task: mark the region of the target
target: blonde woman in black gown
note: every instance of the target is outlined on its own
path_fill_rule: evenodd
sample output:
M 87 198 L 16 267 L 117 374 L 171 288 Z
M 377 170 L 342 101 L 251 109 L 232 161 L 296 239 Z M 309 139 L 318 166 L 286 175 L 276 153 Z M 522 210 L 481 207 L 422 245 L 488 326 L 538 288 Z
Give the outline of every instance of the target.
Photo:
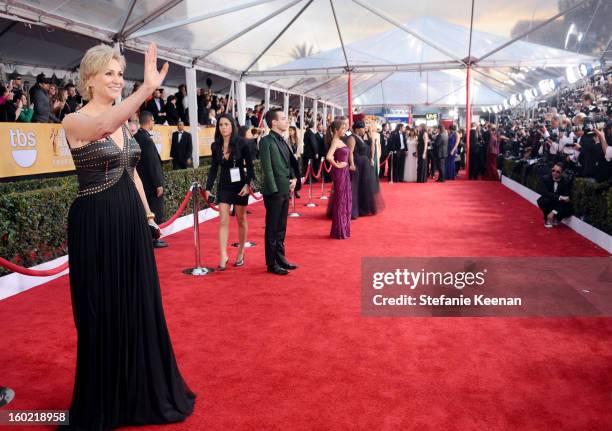
M 135 169 L 140 153 L 140 148 L 129 132 L 126 122 L 152 92 L 161 85 L 168 70 L 167 62 L 159 72 L 156 66 L 157 49 L 153 43 L 145 55 L 144 82 L 140 89 L 121 102 L 113 105 L 124 85 L 123 74 L 126 60 L 110 47 L 101 44 L 88 50 L 80 64 L 80 88 L 90 102 L 80 111 L 66 116 L 63 124 L 76 168 L 79 185 L 78 195 L 70 208 L 68 218 L 68 237 L 71 293 L 74 318 L 78 336 L 76 372 L 73 396 L 69 415 L 70 429 L 89 430 L 107 430 L 122 426 L 166 423 L 182 421 L 193 412 L 195 397 L 183 380 L 176 363 L 162 307 L 159 283 L 148 220 L 153 223 L 141 181 Z

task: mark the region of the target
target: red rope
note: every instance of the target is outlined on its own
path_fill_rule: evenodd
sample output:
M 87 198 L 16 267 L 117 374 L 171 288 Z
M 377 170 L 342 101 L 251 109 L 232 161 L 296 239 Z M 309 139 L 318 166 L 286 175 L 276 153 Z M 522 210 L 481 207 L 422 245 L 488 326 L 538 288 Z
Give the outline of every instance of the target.
M 23 267 L 15 264 L 5 259 L 0 257 L 0 266 L 10 271 L 18 273 L 25 275 L 34 276 L 50 276 L 58 274 L 62 272 L 67 269 L 69 265 L 68 261 L 67 261 L 58 267 L 46 270 L 35 270 Z
M 250 196 L 251 196 L 257 201 L 259 201 L 263 199 L 263 197 L 262 195 L 258 196 L 254 194 L 252 189 L 253 188 L 249 187 L 249 192 Z
M 203 198 L 204 199 L 207 206 L 217 212 L 219 211 L 219 209 L 215 204 L 207 202 L 207 198 L 204 190 L 200 190 L 200 194 Z
M 325 165 L 325 171 L 328 173 L 330 173 L 333 167 L 330 162 L 329 167 L 329 169 L 325 163 L 324 161 L 322 164 Z
M 192 196 L 192 192 L 193 191 L 189 190 L 186 195 L 180 206 L 173 216 L 170 219 L 163 223 L 159 225 L 160 228 L 164 228 L 172 224 L 184 211 L 190 200 Z
M 324 161 L 320 163 L 319 172 L 313 177 L 320 181 L 322 173 L 325 161 L 324 163 Z
M 311 173 L 311 164 L 308 164 L 307 170 L 303 178 L 302 183 L 305 183 L 308 179 L 308 178 Z

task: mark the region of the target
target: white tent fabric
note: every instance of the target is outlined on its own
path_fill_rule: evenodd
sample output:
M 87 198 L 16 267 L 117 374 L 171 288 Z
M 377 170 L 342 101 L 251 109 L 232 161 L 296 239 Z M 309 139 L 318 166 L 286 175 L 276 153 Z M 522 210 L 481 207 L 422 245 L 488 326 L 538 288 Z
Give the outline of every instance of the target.
M 458 0 L 452 2 L 437 0 L 409 3 L 396 0 L 226 0 L 222 2 L 189 0 L 13 0 L 0 3 L 0 16 L 65 29 L 107 42 L 118 41 L 127 49 L 142 52 L 150 40 L 159 44 L 161 57 L 187 67 L 193 66 L 202 71 L 280 91 L 321 98 L 326 102 L 346 106 L 346 69 L 352 70 L 356 103 L 366 105 L 385 103 L 448 105 L 465 101 L 465 69 L 467 61 L 473 66 L 474 104 L 495 104 L 546 79 L 563 77 L 567 68 L 605 59 L 609 52 L 612 17 L 612 2 L 605 0 Z M 0 57 L 6 58 L 3 42 Z

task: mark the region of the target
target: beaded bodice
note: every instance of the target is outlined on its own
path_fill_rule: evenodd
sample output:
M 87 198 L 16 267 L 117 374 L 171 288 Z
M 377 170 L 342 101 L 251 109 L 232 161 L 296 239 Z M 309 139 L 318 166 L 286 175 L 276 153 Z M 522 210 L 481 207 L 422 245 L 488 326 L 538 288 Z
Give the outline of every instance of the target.
M 110 136 L 104 139 L 90 142 L 80 147 L 70 149 L 76 169 L 79 185 L 78 196 L 85 196 L 94 194 L 110 188 L 119 181 L 125 170 L 133 178 L 135 166 L 140 158 L 141 151 L 140 147 L 124 125 L 122 127 L 124 144 L 123 149 L 119 148 Z

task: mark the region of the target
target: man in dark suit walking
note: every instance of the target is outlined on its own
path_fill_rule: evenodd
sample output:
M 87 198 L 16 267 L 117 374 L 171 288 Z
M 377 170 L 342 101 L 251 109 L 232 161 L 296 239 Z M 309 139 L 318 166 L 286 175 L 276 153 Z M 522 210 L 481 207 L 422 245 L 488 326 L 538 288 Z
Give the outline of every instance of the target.
M 184 131 L 184 127 L 183 123 L 180 119 L 177 127 L 177 131 L 173 132 L 172 137 L 170 156 L 172 159 L 173 170 L 182 169 L 192 166 L 192 152 L 193 150 L 191 133 Z
M 444 126 L 440 124 L 438 127 L 439 132 L 434 142 L 433 149 L 434 156 L 437 169 L 439 172 L 437 182 L 445 182 L 445 171 L 446 159 L 448 156 L 448 135 Z
M 296 265 L 290 263 L 286 260 L 284 242 L 286 231 L 290 193 L 294 191 L 299 174 L 295 171 L 295 166 L 292 162 L 292 154 L 290 146 L 285 140 L 283 136 L 288 129 L 289 124 L 287 117 L 281 109 L 270 109 L 265 116 L 266 123 L 271 130 L 269 134 L 260 140 L 260 160 L 263 178 L 261 192 L 264 197 L 264 204 L 266 209 L 265 228 L 265 252 L 267 271 L 279 275 L 287 275 L 289 270 L 297 269 Z
M 310 122 L 304 136 L 304 149 L 302 157 L 303 168 L 303 172 L 306 173 L 309 161 L 311 161 L 313 173 L 317 173 L 319 169 L 321 156 L 318 135 L 314 128 L 314 123 Z M 313 182 L 316 182 L 316 178 L 313 177 Z
M 406 141 L 404 136 L 405 130 L 405 126 L 400 122 L 396 127 L 395 131 L 391 134 L 390 143 L 388 146 L 389 150 L 394 152 L 393 161 L 393 182 L 404 182 L 404 168 L 407 149 Z
M 572 215 L 573 211 L 570 201 L 571 189 L 571 183 L 563 174 L 565 168 L 563 163 L 556 163 L 552 168 L 551 174 L 542 177 L 539 187 L 539 191 L 541 196 L 537 201 L 538 206 L 542 210 L 544 219 L 545 227 L 550 228 L 558 224 L 563 219 Z
M 142 111 L 139 116 L 140 128 L 134 136 L 141 149 L 141 156 L 136 167 L 138 174 L 142 181 L 145 193 L 150 209 L 155 215 L 155 221 L 158 225 L 162 223 L 164 218 L 164 202 L 163 198 L 164 188 L 164 178 L 161 159 L 150 133 L 153 129 L 154 121 L 153 115 L 147 111 Z M 165 242 L 159 239 L 153 239 L 153 246 L 157 248 L 168 246 Z

